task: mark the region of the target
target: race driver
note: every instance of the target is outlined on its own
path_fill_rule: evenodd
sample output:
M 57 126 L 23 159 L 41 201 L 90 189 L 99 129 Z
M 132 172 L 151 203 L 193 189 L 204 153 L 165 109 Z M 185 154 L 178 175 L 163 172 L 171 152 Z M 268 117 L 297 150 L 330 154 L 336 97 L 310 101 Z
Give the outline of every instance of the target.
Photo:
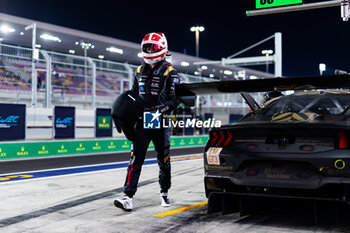
M 176 70 L 165 59 L 168 52 L 168 46 L 166 38 L 163 33 L 149 33 L 142 39 L 141 47 L 144 63 L 138 67 L 134 81 L 132 91 L 143 99 L 145 106 L 145 111 L 151 111 L 155 117 L 169 113 L 177 107 L 178 103 L 175 94 L 175 84 L 179 82 L 179 77 Z M 136 135 L 135 139 L 132 143 L 131 157 L 127 172 L 124 188 L 124 192 L 125 196 L 121 199 L 116 199 L 113 205 L 126 211 L 131 211 L 133 207 L 133 197 L 136 192 L 141 170 L 150 141 L 152 140 L 156 150 L 159 169 L 159 178 L 161 206 L 166 207 L 170 206 L 168 191 L 171 185 L 170 147 L 169 138 L 169 129 L 160 127 L 160 129 L 152 129 L 144 128 L 144 123 L 142 118 L 136 124 Z

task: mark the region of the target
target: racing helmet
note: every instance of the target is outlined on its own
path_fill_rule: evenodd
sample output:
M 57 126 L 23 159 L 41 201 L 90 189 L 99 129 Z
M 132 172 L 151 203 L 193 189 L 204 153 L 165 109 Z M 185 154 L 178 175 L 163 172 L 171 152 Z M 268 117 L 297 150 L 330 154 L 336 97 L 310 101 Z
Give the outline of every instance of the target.
M 144 60 L 146 64 L 152 65 L 164 59 L 165 59 L 166 55 L 168 51 L 168 46 L 166 38 L 164 34 L 160 32 L 156 33 L 153 32 L 148 34 L 143 38 L 141 45 L 141 49 L 143 57 Z

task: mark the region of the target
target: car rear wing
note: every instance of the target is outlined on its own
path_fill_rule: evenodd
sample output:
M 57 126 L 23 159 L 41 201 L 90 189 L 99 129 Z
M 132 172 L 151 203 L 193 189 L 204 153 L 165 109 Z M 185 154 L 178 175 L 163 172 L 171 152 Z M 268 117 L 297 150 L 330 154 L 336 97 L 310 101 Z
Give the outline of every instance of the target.
M 177 91 L 178 87 L 181 93 L 181 90 L 185 91 L 186 94 L 186 87 L 181 86 L 177 86 L 176 89 L 176 91 L 177 99 L 181 102 L 188 106 L 194 106 L 195 104 L 195 95 L 189 94 L 191 95 L 183 95 L 179 94 L 178 96 L 178 89 Z M 256 111 L 260 109 L 260 107 L 258 104 L 250 94 L 246 92 L 241 92 L 241 95 L 252 110 L 252 111 Z M 233 81 L 237 82 L 237 81 L 234 77 Z
M 176 86 L 176 96 L 189 96 L 204 95 L 228 93 L 257 92 L 283 91 L 292 90 L 304 90 L 327 89 L 350 88 L 350 75 L 346 74 L 347 75 L 333 75 L 317 76 L 299 77 L 277 78 L 273 78 L 249 80 L 233 80 L 212 82 L 208 82 L 185 84 L 180 84 Z

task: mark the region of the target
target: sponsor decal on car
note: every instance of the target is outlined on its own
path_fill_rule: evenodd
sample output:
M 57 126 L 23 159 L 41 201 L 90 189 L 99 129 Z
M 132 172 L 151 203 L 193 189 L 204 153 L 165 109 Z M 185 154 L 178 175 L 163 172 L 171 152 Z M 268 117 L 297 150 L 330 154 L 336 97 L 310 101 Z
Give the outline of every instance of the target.
M 221 147 L 210 147 L 206 153 L 207 161 L 208 164 L 211 165 L 220 165 L 220 158 L 219 156 L 223 148 Z

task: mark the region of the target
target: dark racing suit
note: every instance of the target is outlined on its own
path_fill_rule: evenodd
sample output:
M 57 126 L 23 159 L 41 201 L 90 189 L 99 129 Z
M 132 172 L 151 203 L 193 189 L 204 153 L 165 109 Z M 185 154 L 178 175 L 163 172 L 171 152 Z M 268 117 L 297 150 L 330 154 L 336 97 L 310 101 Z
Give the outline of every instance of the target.
M 130 197 L 134 195 L 136 191 L 141 169 L 145 159 L 146 152 L 152 139 L 156 151 L 159 168 L 159 181 L 161 192 L 167 192 L 171 185 L 171 179 L 169 129 L 164 128 L 156 129 L 143 129 L 143 121 L 141 118 L 136 125 L 136 138 L 133 142 L 130 161 L 124 186 L 124 193 Z M 132 90 L 144 100 L 146 111 L 155 111 L 159 110 L 160 113 L 169 113 L 177 107 L 178 103 L 175 94 L 175 83 L 179 83 L 179 77 L 175 69 L 164 60 L 157 63 L 153 68 L 148 63 L 138 67 Z

